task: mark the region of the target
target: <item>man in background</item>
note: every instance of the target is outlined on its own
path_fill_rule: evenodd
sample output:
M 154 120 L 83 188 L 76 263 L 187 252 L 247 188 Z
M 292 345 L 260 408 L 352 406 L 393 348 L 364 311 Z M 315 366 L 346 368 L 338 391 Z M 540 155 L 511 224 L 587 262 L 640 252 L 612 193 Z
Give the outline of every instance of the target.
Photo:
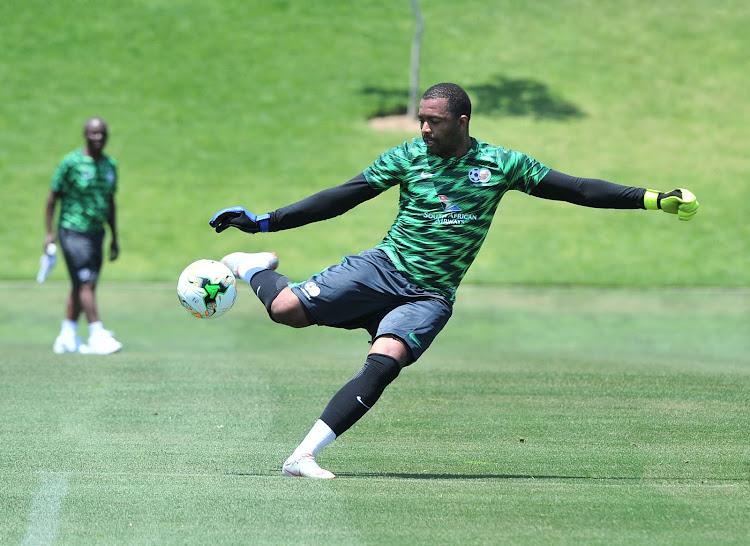
M 106 122 L 102 118 L 94 117 L 85 122 L 84 131 L 85 146 L 66 155 L 58 166 L 53 178 L 46 205 L 46 233 L 44 248 L 55 241 L 53 218 L 57 200 L 61 202 L 57 234 L 71 279 L 72 285 L 61 330 L 53 345 L 53 351 L 58 354 L 69 352 L 97 354 L 110 354 L 121 350 L 122 344 L 114 338 L 112 332 L 104 329 L 98 313 L 95 291 L 103 259 L 104 224 L 108 224 L 111 232 L 110 261 L 118 257 L 119 249 L 116 225 L 116 210 L 114 197 L 117 187 L 117 163 L 115 159 L 104 154 L 103 150 L 107 142 L 108 130 Z M 77 332 L 77 324 L 82 311 L 87 318 L 89 332 L 87 344 L 83 344 Z

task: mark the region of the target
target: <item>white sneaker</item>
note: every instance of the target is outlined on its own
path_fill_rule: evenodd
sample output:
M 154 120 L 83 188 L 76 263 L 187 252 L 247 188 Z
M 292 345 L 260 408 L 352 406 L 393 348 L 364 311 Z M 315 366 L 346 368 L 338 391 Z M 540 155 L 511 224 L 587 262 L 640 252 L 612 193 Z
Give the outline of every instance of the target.
M 251 269 L 270 269 L 274 270 L 278 267 L 279 261 L 277 255 L 272 252 L 249 253 L 235 252 L 223 257 L 220 261 L 224 264 L 232 271 L 234 275 L 241 278 L 243 273 Z
M 60 334 L 56 339 L 53 346 L 53 352 L 56 354 L 61 354 L 69 352 L 73 353 L 84 352 L 82 349 L 85 347 L 78 335 L 64 334 Z
M 303 477 L 319 479 L 332 479 L 336 477 L 333 473 L 319 467 L 314 458 L 311 454 L 303 454 L 298 456 L 292 455 L 286 460 L 282 468 L 283 475 L 291 477 Z
M 102 329 L 89 337 L 87 345 L 80 346 L 80 353 L 105 355 L 114 353 L 118 351 L 122 348 L 122 344 L 113 337 L 113 333 L 108 330 Z

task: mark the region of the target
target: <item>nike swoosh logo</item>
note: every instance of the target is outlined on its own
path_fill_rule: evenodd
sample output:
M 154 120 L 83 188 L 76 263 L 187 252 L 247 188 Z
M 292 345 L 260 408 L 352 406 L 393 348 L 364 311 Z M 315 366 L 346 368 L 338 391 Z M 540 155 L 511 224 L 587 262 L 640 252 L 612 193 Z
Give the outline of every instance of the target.
M 420 175 L 421 178 L 424 179 L 433 177 L 435 175 L 432 173 L 422 172 Z
M 370 409 L 370 406 L 366 405 L 363 401 L 361 397 L 358 395 L 356 398 L 359 403 L 365 407 L 365 408 Z

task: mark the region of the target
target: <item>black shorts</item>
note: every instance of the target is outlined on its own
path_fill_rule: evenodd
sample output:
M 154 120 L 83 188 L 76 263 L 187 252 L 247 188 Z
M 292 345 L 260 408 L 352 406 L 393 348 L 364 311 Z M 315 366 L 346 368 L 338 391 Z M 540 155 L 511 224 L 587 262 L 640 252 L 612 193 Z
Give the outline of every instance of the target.
M 448 321 L 452 313 L 452 303 L 443 295 L 425 290 L 410 282 L 397 270 L 384 252 L 377 248 L 354 255 L 346 256 L 340 264 L 333 265 L 302 283 L 292 283 L 290 287 L 303 304 L 308 318 L 312 324 L 348 329 L 362 328 L 367 330 L 373 340 L 387 334 L 397 337 L 408 347 L 410 354 L 409 364 L 416 361 L 429 346 Z
M 58 237 L 70 276 L 71 280 L 74 285 L 85 283 L 93 283 L 97 281 L 102 265 L 102 248 L 104 236 L 104 231 L 94 234 L 84 233 L 60 227 L 58 231 Z

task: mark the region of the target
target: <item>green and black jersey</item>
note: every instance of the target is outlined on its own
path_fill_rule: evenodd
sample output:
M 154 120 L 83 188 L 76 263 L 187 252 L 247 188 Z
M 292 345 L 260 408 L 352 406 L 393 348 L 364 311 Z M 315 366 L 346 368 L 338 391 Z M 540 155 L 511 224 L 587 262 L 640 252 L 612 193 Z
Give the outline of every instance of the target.
M 103 230 L 109 214 L 110 197 L 117 191 L 117 163 L 115 159 L 105 155 L 98 162 L 86 155 L 79 149 L 65 156 L 57 168 L 50 188 L 61 196 L 61 205 L 59 225 L 64 228 L 86 233 L 97 233 Z
M 383 191 L 395 185 L 400 185 L 399 212 L 388 233 L 378 247 L 386 253 L 397 268 L 416 284 L 455 299 L 455 291 L 477 255 L 486 236 L 501 198 L 509 189 L 530 193 L 550 169 L 527 155 L 473 139 L 471 151 L 459 158 L 443 158 L 429 154 L 422 138 L 414 138 L 411 142 L 392 148 L 381 155 L 363 174 L 372 189 Z

